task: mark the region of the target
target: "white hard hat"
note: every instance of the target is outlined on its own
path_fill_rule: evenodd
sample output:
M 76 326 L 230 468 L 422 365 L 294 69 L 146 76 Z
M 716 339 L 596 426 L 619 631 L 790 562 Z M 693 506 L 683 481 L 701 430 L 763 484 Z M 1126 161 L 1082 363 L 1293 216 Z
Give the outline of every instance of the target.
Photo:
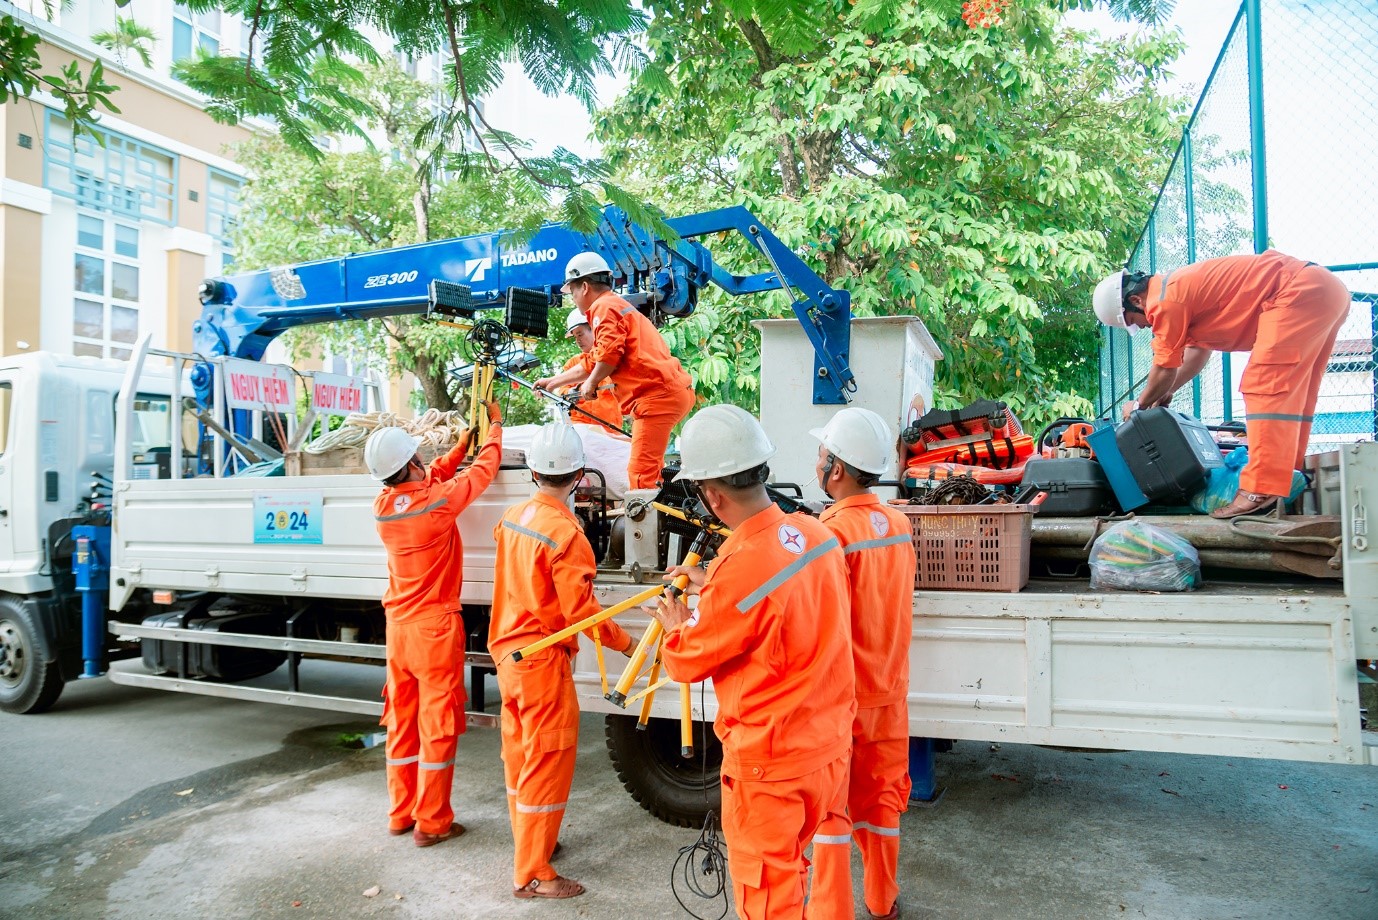
M 603 274 L 611 274 L 611 268 L 603 257 L 597 253 L 586 251 L 577 254 L 570 259 L 566 265 L 564 274 L 565 282 L 561 289 L 562 293 L 569 293 L 569 283 L 592 275 Z
M 399 427 L 390 426 L 375 430 L 366 443 L 364 451 L 364 460 L 373 479 L 380 481 L 388 479 L 406 466 L 416 453 L 419 441 Z
M 583 312 L 576 308 L 571 310 L 566 319 L 566 337 L 572 335 L 574 329 L 580 325 L 586 325 L 590 322 Z
M 893 453 L 894 441 L 888 426 L 881 416 L 870 410 L 858 407 L 846 407 L 837 412 L 823 428 L 812 429 L 809 433 L 821 442 L 826 449 L 837 458 L 864 472 L 879 475 L 888 467 Z
M 764 463 L 775 454 L 775 450 L 757 419 L 736 405 L 725 404 L 705 407 L 687 421 L 680 435 L 681 470 L 675 479 L 699 481 L 718 478 L 752 469 Z
M 1100 322 L 1109 327 L 1122 329 L 1127 328 L 1122 296 L 1124 272 L 1120 271 L 1108 276 L 1097 285 L 1093 294 L 1093 308 Z
M 584 467 L 585 457 L 582 441 L 573 426 L 562 421 L 541 426 L 526 453 L 527 468 L 536 473 L 551 475 L 560 475 L 574 472 Z

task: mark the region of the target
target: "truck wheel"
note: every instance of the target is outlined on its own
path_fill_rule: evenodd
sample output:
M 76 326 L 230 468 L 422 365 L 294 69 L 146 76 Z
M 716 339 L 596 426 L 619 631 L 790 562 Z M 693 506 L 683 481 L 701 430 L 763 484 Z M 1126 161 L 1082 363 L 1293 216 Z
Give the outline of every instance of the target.
M 18 714 L 42 712 L 52 706 L 62 691 L 64 684 L 58 663 L 44 661 L 37 640 L 37 633 L 29 613 L 23 605 L 10 598 L 0 598 L 0 710 Z
M 680 725 L 677 720 L 654 718 L 648 721 L 647 730 L 638 730 L 636 717 L 610 714 L 605 717 L 605 738 L 615 772 L 625 788 L 642 807 L 662 821 L 679 827 L 701 827 L 708 810 L 721 811 L 720 771 L 722 760 L 721 744 L 708 726 L 706 762 L 702 748 L 705 724 L 696 722 L 694 730 L 695 752 L 691 759 L 681 758 Z

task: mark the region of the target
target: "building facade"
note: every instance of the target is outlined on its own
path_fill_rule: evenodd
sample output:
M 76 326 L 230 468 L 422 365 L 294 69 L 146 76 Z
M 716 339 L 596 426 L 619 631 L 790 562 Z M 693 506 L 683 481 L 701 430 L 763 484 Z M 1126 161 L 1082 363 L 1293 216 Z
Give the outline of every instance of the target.
M 249 138 L 254 127 L 219 125 L 203 111 L 204 100 L 170 75 L 173 64 L 198 48 L 243 54 L 248 32 L 237 18 L 215 12 L 195 15 L 169 0 L 136 0 L 118 11 L 112 0 L 75 0 L 46 21 L 41 1 L 31 9 L 0 3 L 0 8 L 42 36 L 43 71 L 51 72 L 76 60 L 84 74 L 98 56 L 105 64 L 108 82 L 120 88 L 110 97 L 121 113 L 102 113 L 93 136 L 75 136 L 58 100 L 42 92 L 0 106 L 0 350 L 7 354 L 41 350 L 113 358 L 126 358 L 142 333 L 150 333 L 154 347 L 191 349 L 192 324 L 201 310 L 195 294 L 202 279 L 222 272 L 234 259 L 227 234 L 237 213 L 244 172 L 234 163 L 234 145 Z M 154 66 L 146 68 L 133 51 L 118 56 L 92 43 L 91 36 L 114 27 L 117 13 L 153 28 L 158 40 L 148 44 Z

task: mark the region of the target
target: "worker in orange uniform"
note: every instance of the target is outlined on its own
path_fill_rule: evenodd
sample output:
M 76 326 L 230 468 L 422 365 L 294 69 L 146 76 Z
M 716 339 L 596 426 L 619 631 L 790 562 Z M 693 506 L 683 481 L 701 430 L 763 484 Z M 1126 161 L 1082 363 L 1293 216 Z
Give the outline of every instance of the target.
M 365 445 L 365 462 L 372 476 L 385 484 L 374 504 L 375 523 L 388 557 L 389 586 L 383 598 L 387 629 L 387 669 L 383 725 L 387 728 L 386 765 L 390 800 L 389 831 L 396 836 L 411 830 L 416 847 L 430 846 L 463 834 L 463 826 L 454 822 L 451 794 L 457 737 L 465 728 L 462 674 L 466 636 L 460 613 L 462 545 L 456 518 L 487 488 L 497 474 L 501 459 L 501 413 L 496 401 L 487 404 L 491 424 L 487 440 L 468 469 L 458 471 L 469 445 L 467 435 L 449 452 L 425 467 L 416 452 L 417 441 L 397 426 L 376 430 Z
M 581 311 L 576 308 L 571 310 L 566 319 L 567 337 L 573 338 L 580 351 L 564 364 L 564 371 L 580 368 L 584 375 L 591 373 L 596 363 L 593 357 L 594 335 L 587 318 Z M 579 403 L 579 408 L 617 429 L 622 429 L 623 415 L 613 379 L 605 378 L 599 386 L 596 399 Z M 571 414 L 570 421 L 577 424 L 589 424 L 598 425 L 597 421 L 576 411 Z
M 1261 254 L 1231 256 L 1203 261 L 1160 275 L 1118 272 L 1099 282 L 1092 303 L 1100 322 L 1115 328 L 1152 328 L 1153 365 L 1138 399 L 1125 404 L 1125 417 L 1134 409 L 1168 405 L 1176 392 L 1198 375 L 1214 351 L 1252 351 L 1240 385 L 1247 416 L 1249 459 L 1241 475 L 1240 488 L 1231 504 L 1212 513 L 1222 519 L 1276 508 L 1290 493 L 1294 470 L 1303 466 L 1319 392 L 1337 333 L 1347 317 L 1352 299 L 1344 284 L 1325 268 L 1270 249 Z
M 823 428 L 809 432 L 820 441 L 817 474 L 819 485 L 834 501 L 819 517 L 843 547 L 850 591 L 852 653 L 855 666 L 857 710 L 853 726 L 848 802 L 849 827 L 825 826 L 819 836 L 838 840 L 849 833 L 861 851 L 866 907 L 872 920 L 894 920 L 899 916 L 897 879 L 901 812 L 906 811 L 911 787 L 907 762 L 909 730 L 907 697 L 916 558 L 908 519 L 869 491 L 893 461 L 895 438 L 877 413 L 861 408 L 843 408 Z M 851 843 L 815 844 L 813 898 L 851 902 Z
M 850 888 L 844 904 L 815 896 L 805 911 L 808 861 L 804 849 L 820 843 L 821 828 L 845 822 L 848 759 L 856 704 L 845 561 L 835 535 L 807 515 L 785 515 L 771 500 L 764 487 L 774 449 L 756 419 L 737 406 L 720 405 L 703 408 L 688 421 L 681 436 L 682 479 L 690 481 L 709 510 L 733 530 L 706 571 L 677 565 L 666 577 L 686 576 L 699 602 L 692 614 L 680 598 L 661 598 L 654 613 L 666 630 L 661 658 L 669 677 L 683 683 L 713 679 L 718 702 L 715 731 L 723 745 L 722 782 L 723 825 L 737 910 L 744 920 L 853 917 Z
M 596 253 L 582 252 L 568 262 L 562 292 L 570 295 L 577 309 L 587 316 L 594 333 L 593 368 L 586 373 L 579 367 L 536 382 L 536 386 L 548 389 L 579 382 L 581 399 L 592 402 L 604 380 L 615 374 L 621 410 L 633 418 L 631 453 L 628 468 L 630 488 L 636 490 L 657 488 L 672 430 L 691 411 L 695 399 L 691 380 L 649 318 L 611 290 L 612 272 L 606 261 Z
M 558 876 L 551 864 L 574 773 L 580 711 L 572 677 L 572 660 L 579 647 L 576 636 L 515 662 L 511 653 L 599 611 L 592 587 L 597 567 L 592 549 L 569 505 L 570 495 L 584 475 L 584 454 L 581 441 L 573 426 L 559 422 L 541 427 L 527 453 L 527 463 L 538 491 L 531 500 L 509 508 L 494 531 L 496 558 L 489 650 L 496 664 L 502 703 L 502 747 L 509 813 L 515 842 L 514 895 L 519 898 L 567 899 L 585 892 L 580 882 Z M 630 655 L 632 640 L 620 626 L 609 620 L 597 627 L 602 644 Z

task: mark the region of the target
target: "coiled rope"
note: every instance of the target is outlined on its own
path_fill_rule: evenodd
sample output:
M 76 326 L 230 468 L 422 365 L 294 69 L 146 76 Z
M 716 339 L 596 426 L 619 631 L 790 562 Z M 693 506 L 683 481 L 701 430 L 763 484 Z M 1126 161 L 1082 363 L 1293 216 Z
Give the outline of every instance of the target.
M 302 448 L 306 453 L 319 454 L 342 448 L 362 448 L 371 434 L 381 427 L 399 427 L 420 440 L 421 444 L 439 450 L 451 448 L 468 428 L 460 411 L 443 411 L 432 408 L 416 419 L 403 419 L 390 412 L 355 413 L 347 416 L 342 426 L 311 441 Z

